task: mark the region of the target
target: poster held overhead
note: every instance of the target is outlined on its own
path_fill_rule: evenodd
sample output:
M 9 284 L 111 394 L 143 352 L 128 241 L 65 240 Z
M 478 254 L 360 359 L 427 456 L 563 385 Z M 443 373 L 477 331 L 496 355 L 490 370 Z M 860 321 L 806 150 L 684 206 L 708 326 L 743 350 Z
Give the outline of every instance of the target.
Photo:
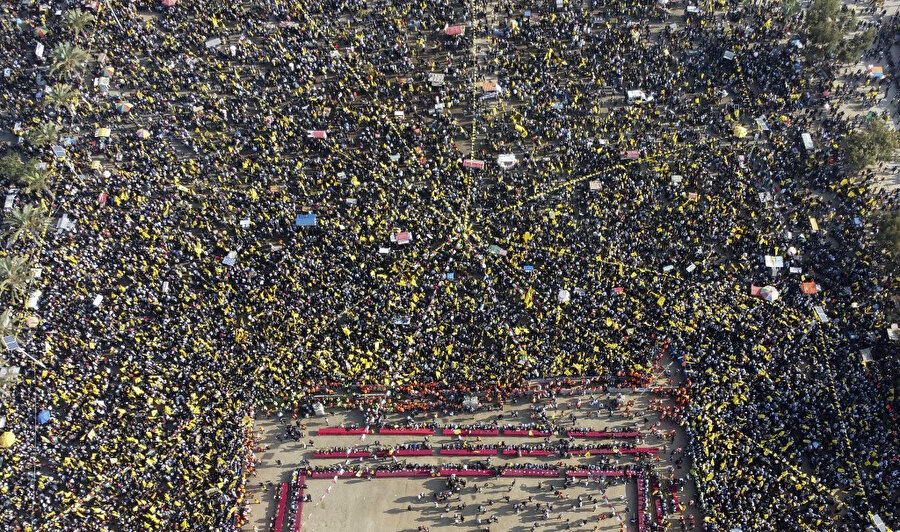
M 295 227 L 311 227 L 317 225 L 317 215 L 309 213 L 307 214 L 298 214 L 295 220 Z
M 497 161 L 498 165 L 502 168 L 507 169 L 511 168 L 517 164 L 518 161 L 515 154 L 508 153 L 510 154 L 502 154 L 498 156 Z
M 455 36 L 464 34 L 465 30 L 465 26 L 461 24 L 457 24 L 453 25 L 445 27 L 445 34 L 449 36 Z
M 814 145 L 810 134 L 806 132 L 801 134 L 801 139 L 805 149 L 810 152 L 814 150 Z
M 399 245 L 403 245 L 411 243 L 413 239 L 413 234 L 410 232 L 396 232 L 398 233 L 390 234 L 390 241 Z

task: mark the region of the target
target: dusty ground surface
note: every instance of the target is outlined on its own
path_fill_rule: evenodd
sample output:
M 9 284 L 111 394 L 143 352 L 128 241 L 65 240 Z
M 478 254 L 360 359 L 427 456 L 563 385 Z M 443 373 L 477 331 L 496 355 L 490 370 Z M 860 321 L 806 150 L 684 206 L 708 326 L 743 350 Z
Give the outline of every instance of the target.
M 436 509 L 430 493 L 443 489 L 444 479 L 397 481 L 363 480 L 349 481 L 332 490 L 336 497 L 328 497 L 304 517 L 302 530 L 313 532 L 343 530 L 365 532 L 400 531 L 414 531 L 422 524 L 433 530 L 477 530 L 478 504 L 486 505 L 488 500 L 495 501 L 482 515 L 483 523 L 480 528 L 487 528 L 489 516 L 497 516 L 499 521 L 489 526 L 492 531 L 529 531 L 534 523 L 541 523 L 541 530 L 565 530 L 568 523 L 572 530 L 592 530 L 617 531 L 621 529 L 619 521 L 613 516 L 597 522 L 597 515 L 608 509 L 601 498 L 596 482 L 585 487 L 583 483 L 563 490 L 568 499 L 558 499 L 554 492 L 564 484 L 561 480 L 551 483 L 554 489 L 548 490 L 548 483 L 543 481 L 541 489 L 537 487 L 539 479 L 519 478 L 513 486 L 512 479 L 496 478 L 480 482 L 472 482 L 460 493 L 460 497 L 451 501 L 451 512 L 446 512 L 442 503 Z M 626 497 L 627 488 L 635 489 L 620 478 L 611 483 L 604 483 L 605 491 L 614 508 L 624 516 L 633 505 L 633 497 Z M 532 508 L 516 514 L 513 505 L 530 497 L 541 504 L 552 503 L 554 508 L 549 520 L 544 521 L 539 510 Z M 571 509 L 579 495 L 586 499 L 592 495 L 598 502 L 598 510 L 594 512 L 593 503 L 587 502 L 579 509 Z M 310 488 L 317 494 L 332 484 L 328 480 L 310 481 Z M 454 524 L 453 515 L 460 513 L 466 518 L 462 523 Z M 420 501 L 416 498 L 421 491 L 429 494 Z M 464 510 L 457 509 L 460 503 L 467 504 Z M 478 484 L 480 493 L 473 486 Z M 510 503 L 503 499 L 510 496 Z M 585 519 L 588 525 L 581 526 Z
M 433 530 L 488 530 L 488 518 L 494 514 L 500 521 L 489 526 L 490 530 L 526 531 L 536 524 L 543 530 L 622 530 L 638 530 L 632 521 L 636 512 L 636 484 L 634 480 L 608 478 L 599 483 L 579 483 L 563 490 L 564 478 L 552 479 L 553 489 L 549 491 L 547 479 L 518 478 L 513 486 L 511 478 L 470 479 L 464 489 L 450 500 L 450 510 L 445 509 L 446 501 L 435 508 L 433 493 L 445 489 L 446 479 L 371 479 L 307 480 L 308 490 L 312 500 L 304 505 L 302 530 L 306 532 L 343 531 L 414 531 L 423 524 Z M 253 493 L 250 518 L 245 530 L 268 530 L 277 507 L 277 485 L 290 480 L 292 472 L 305 467 L 304 459 L 313 466 L 346 463 L 342 460 L 312 459 L 312 450 L 380 443 L 390 445 L 422 441 L 422 437 L 370 435 L 362 442 L 358 436 L 317 436 L 317 428 L 347 423 L 364 424 L 359 411 L 329 410 L 327 416 L 297 420 L 307 425 L 300 442 L 285 437 L 287 424 L 298 421 L 261 416 L 256 422 L 263 448 L 255 476 L 249 479 L 249 491 Z M 548 417 L 555 416 L 561 427 L 579 426 L 599 430 L 621 427 L 637 428 L 641 432 L 643 445 L 661 448 L 660 461 L 653 460 L 653 470 L 662 478 L 687 477 L 690 465 L 686 460 L 678 466 L 675 461 L 680 455 L 671 452 L 685 445 L 685 433 L 670 422 L 660 421 L 658 411 L 646 410 L 650 400 L 659 398 L 651 392 L 614 391 L 581 394 L 558 398 L 558 409 L 548 411 Z M 606 460 L 611 468 L 634 462 L 634 457 L 605 455 L 562 460 L 558 457 L 491 458 L 491 465 L 516 464 L 540 464 L 597 465 Z M 439 424 L 464 424 L 493 421 L 501 411 L 495 411 L 434 418 L 434 414 L 416 416 L 415 422 L 435 421 Z M 504 425 L 531 422 L 532 403 L 522 401 L 502 408 Z M 426 465 L 474 463 L 486 458 L 468 457 L 428 456 L 407 458 L 408 462 Z M 466 438 L 482 444 L 533 444 L 543 442 L 542 438 L 501 437 Z M 608 400 L 620 394 L 632 404 L 628 412 L 590 406 L 591 400 Z M 676 430 L 675 440 L 671 442 L 652 435 L 649 430 L 654 423 L 664 431 Z M 678 497 L 684 504 L 695 498 L 694 484 L 689 481 Z M 452 441 L 453 437 L 435 435 L 429 438 L 433 448 Z M 695 518 L 700 529 L 701 516 L 695 507 L 687 507 L 684 519 Z M 545 521 L 543 509 L 535 508 L 535 503 L 554 504 L 549 519 Z M 374 466 L 391 460 L 362 459 L 365 465 Z M 613 440 L 580 440 L 576 442 L 608 444 Z M 528 508 L 516 514 L 515 504 L 528 502 Z M 670 516 L 680 531 L 681 514 Z M 581 508 L 571 509 L 580 495 L 584 501 Z M 402 422 L 406 415 L 392 415 L 390 421 Z M 574 413 L 577 419 L 574 425 L 563 418 Z M 457 513 L 465 519 L 460 524 L 453 521 Z M 582 401 L 582 409 L 573 408 L 579 397 Z M 612 509 L 601 499 L 604 492 L 607 496 Z M 478 505 L 485 505 L 485 513 L 479 514 Z M 553 492 L 562 488 L 562 500 Z M 484 519 L 480 526 L 476 523 L 479 515 Z M 274 487 L 260 488 L 270 481 Z M 610 514 L 617 511 L 623 521 Z M 360 464 L 360 459 L 353 459 L 350 464 Z M 292 523 L 287 518 L 285 529 Z M 541 489 L 536 485 L 543 480 Z

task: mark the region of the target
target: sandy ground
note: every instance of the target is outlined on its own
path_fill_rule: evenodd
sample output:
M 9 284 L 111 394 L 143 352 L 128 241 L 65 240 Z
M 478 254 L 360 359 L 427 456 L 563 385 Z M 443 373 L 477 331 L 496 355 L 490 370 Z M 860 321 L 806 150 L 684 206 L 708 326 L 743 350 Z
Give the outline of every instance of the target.
M 596 512 L 590 500 L 579 510 L 562 509 L 573 504 L 557 503 L 553 491 L 547 491 L 545 479 L 519 478 L 509 492 L 512 478 L 470 479 L 459 500 L 452 499 L 450 511 L 434 507 L 433 493 L 445 489 L 446 479 L 373 479 L 307 480 L 312 501 L 304 505 L 302 528 L 303 532 L 370 531 L 414 531 L 422 524 L 433 530 L 487 530 L 487 516 L 496 515 L 500 521 L 490 526 L 490 530 L 526 531 L 538 522 L 541 530 L 565 530 L 568 518 L 572 530 L 590 531 L 599 530 L 638 530 L 630 520 L 636 513 L 636 483 L 632 480 L 607 478 L 602 483 L 578 484 L 562 491 L 571 500 L 592 496 L 600 503 Z M 253 492 L 250 519 L 245 530 L 268 530 L 277 505 L 277 493 L 274 487 L 263 490 L 260 484 L 290 481 L 292 472 L 302 467 L 301 460 L 310 460 L 312 466 L 338 464 L 343 460 L 312 460 L 312 451 L 317 448 L 346 447 L 379 443 L 391 445 L 423 440 L 413 436 L 368 435 L 364 442 L 357 437 L 322 437 L 315 435 L 318 428 L 350 422 L 362 425 L 360 412 L 328 410 L 328 416 L 301 420 L 308 425 L 303 441 L 284 440 L 285 423 L 296 421 L 260 416 L 256 423 L 265 451 L 258 453 L 259 463 L 256 474 L 248 480 L 249 492 Z M 659 447 L 663 452 L 653 468 L 661 478 L 687 477 L 690 466 L 686 460 L 679 468 L 670 459 L 671 451 L 686 444 L 684 432 L 667 421 L 660 422 L 657 412 L 644 410 L 655 394 L 624 392 L 625 399 L 634 401 L 632 411 L 640 415 L 625 417 L 621 411 L 573 409 L 577 396 L 558 398 L 557 418 L 575 413 L 577 426 L 599 430 L 622 426 L 637 427 L 644 436 L 643 445 Z M 631 456 L 606 457 L 574 458 L 562 461 L 557 457 L 492 458 L 491 466 L 509 463 L 595 465 L 606 459 L 612 468 L 635 461 Z M 523 402 L 504 406 L 502 423 L 519 424 L 531 421 L 531 404 Z M 495 419 L 499 411 L 436 417 L 438 424 L 467 424 Z M 486 458 L 428 456 L 407 458 L 410 463 L 434 465 L 448 463 L 473 463 Z M 483 437 L 480 443 L 541 443 L 541 438 L 501 437 Z M 622 524 L 614 517 L 598 520 L 597 516 L 610 511 L 601 500 L 601 487 L 606 490 L 610 501 L 623 520 Z M 650 426 L 656 422 L 664 430 L 676 430 L 675 442 L 664 441 L 650 434 Z M 550 520 L 544 521 L 542 512 L 533 507 L 534 501 L 554 504 Z M 695 498 L 695 486 L 689 481 L 678 498 L 685 503 Z M 451 442 L 453 438 L 435 435 L 429 439 L 433 448 Z M 494 502 L 483 515 L 484 524 L 477 526 L 478 504 L 487 505 L 489 500 Z M 513 508 L 514 504 L 528 501 L 529 495 L 533 501 L 528 509 L 517 515 Z M 694 515 L 698 523 L 703 522 L 696 508 L 690 506 L 684 516 Z M 594 398 L 609 399 L 622 392 L 595 393 Z M 436 419 L 430 413 L 416 417 L 417 423 Z M 557 490 L 563 486 L 564 478 L 551 480 Z M 367 465 L 374 466 L 385 461 L 363 459 Z M 453 523 L 456 513 L 464 517 L 463 523 Z M 389 419 L 400 423 L 403 417 L 396 415 Z M 606 445 L 612 440 L 593 440 Z M 475 491 L 473 484 L 482 487 L 481 493 Z M 425 496 L 419 502 L 417 495 L 424 492 Z M 536 487 L 544 479 L 542 491 Z M 456 509 L 463 502 L 466 509 Z M 580 396 L 589 400 L 590 394 Z
M 539 479 L 519 478 L 513 486 L 512 479 L 500 478 L 470 482 L 457 498 L 451 499 L 451 511 L 446 513 L 443 502 L 436 508 L 431 493 L 444 489 L 446 481 L 440 478 L 402 482 L 374 480 L 349 481 L 333 489 L 336 498 L 328 497 L 304 516 L 302 531 L 319 532 L 342 530 L 362 532 L 414 531 L 421 525 L 428 526 L 432 531 L 473 530 L 480 528 L 476 521 L 479 504 L 486 506 L 481 528 L 487 528 L 489 516 L 497 516 L 499 521 L 489 526 L 492 531 L 528 531 L 535 522 L 541 523 L 541 530 L 565 530 L 567 518 L 572 530 L 600 530 L 612 532 L 621 530 L 619 522 L 614 516 L 597 522 L 596 515 L 607 508 L 601 499 L 600 490 L 595 482 L 586 487 L 581 483 L 563 490 L 568 499 L 558 499 L 554 493 L 565 483 L 561 480 L 550 483 L 545 482 L 538 488 Z M 628 487 L 633 494 L 635 489 L 620 478 L 612 483 L 604 483 L 604 490 L 616 510 L 625 517 L 634 497 L 625 496 Z M 549 520 L 544 521 L 540 510 L 531 507 L 517 515 L 512 505 L 529 498 L 541 504 L 551 503 L 554 509 Z M 315 493 L 321 493 L 332 483 L 328 480 L 310 481 L 310 489 Z M 586 500 L 592 495 L 598 503 L 598 511 L 594 511 L 592 502 L 585 502 L 581 508 L 571 509 L 579 495 Z M 453 521 L 454 514 L 464 515 L 464 522 L 457 524 Z M 421 501 L 417 497 L 422 491 L 427 494 Z M 457 509 L 461 503 L 467 504 L 464 509 Z M 580 526 L 584 519 L 588 521 L 587 526 Z M 479 494 L 474 484 L 482 489 Z M 495 502 L 487 507 L 488 500 Z M 510 496 L 510 503 L 503 499 Z

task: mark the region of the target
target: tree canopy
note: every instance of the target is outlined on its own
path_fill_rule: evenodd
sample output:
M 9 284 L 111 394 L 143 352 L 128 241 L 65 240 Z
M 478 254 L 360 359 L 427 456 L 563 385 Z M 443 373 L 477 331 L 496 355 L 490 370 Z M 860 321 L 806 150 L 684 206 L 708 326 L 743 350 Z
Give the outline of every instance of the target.
M 848 170 L 855 173 L 870 165 L 890 159 L 893 155 L 894 151 L 900 147 L 900 134 L 895 130 L 891 129 L 885 121 L 880 119 L 874 119 L 867 122 L 864 128 L 854 130 L 845 137 L 845 145 Z

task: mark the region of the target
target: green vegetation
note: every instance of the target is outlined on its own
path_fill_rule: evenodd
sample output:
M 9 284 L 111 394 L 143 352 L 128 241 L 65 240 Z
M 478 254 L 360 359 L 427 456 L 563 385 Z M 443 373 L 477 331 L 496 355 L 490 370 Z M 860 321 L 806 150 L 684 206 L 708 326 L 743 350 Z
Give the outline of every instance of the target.
M 855 130 L 845 137 L 845 145 L 848 169 L 851 173 L 855 173 L 870 165 L 891 159 L 895 150 L 900 146 L 900 135 L 897 131 L 890 128 L 884 120 L 874 119 L 868 122 L 866 128 Z

